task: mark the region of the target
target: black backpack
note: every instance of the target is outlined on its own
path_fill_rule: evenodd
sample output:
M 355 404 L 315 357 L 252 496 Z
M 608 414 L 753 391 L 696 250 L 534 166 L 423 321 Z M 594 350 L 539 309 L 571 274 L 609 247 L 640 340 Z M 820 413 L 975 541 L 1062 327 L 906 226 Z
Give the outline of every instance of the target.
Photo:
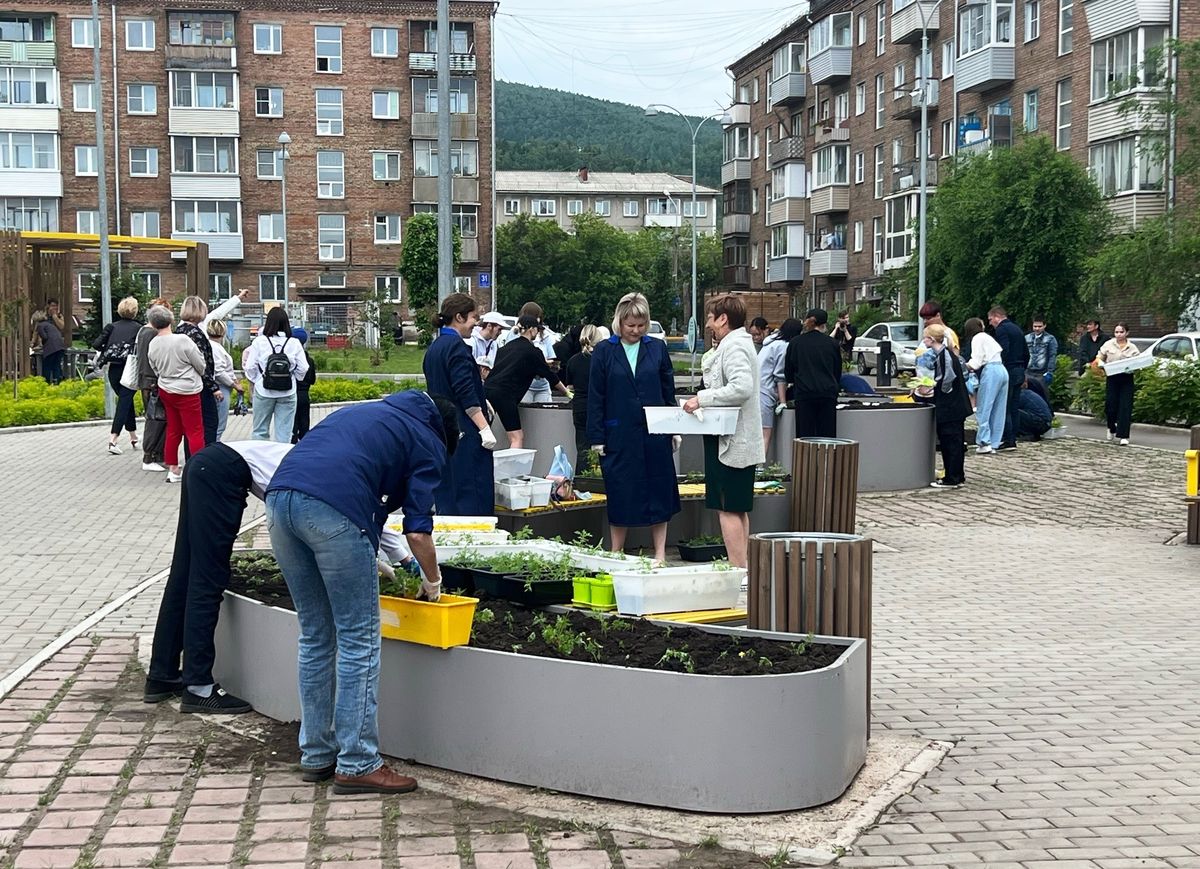
M 267 357 L 263 369 L 263 375 L 262 384 L 263 388 L 275 391 L 287 391 L 293 388 L 292 365 L 291 361 L 284 351 L 290 336 L 283 343 L 277 350 L 272 347 L 272 351 Z

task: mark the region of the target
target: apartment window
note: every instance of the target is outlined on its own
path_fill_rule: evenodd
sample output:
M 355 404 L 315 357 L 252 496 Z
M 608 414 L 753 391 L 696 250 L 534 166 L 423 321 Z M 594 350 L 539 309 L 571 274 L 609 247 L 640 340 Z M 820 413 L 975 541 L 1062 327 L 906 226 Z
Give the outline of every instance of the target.
M 853 225 L 853 252 L 861 252 L 863 249 L 863 221 L 855 221 Z
M 266 23 L 262 24 L 256 23 L 253 28 L 254 54 L 282 54 L 282 25 Z
M 1162 82 L 1161 56 L 1157 65 L 1153 62 L 1161 51 L 1168 32 L 1165 27 L 1150 27 L 1126 32 L 1092 45 L 1091 88 L 1091 100 L 1095 102 L 1130 93 L 1140 87 L 1154 87 Z
M 861 151 L 855 153 L 854 158 L 854 167 L 855 183 L 860 184 L 864 182 L 865 172 L 865 152 Z
M 623 202 L 623 216 L 629 218 L 635 218 L 639 216 L 639 206 L 637 200 L 628 199 Z
M 886 105 L 885 101 L 886 85 L 885 75 L 881 73 L 876 76 L 876 110 L 875 129 L 882 129 L 885 123 L 886 117 Z
M 682 211 L 684 218 L 692 218 L 693 216 L 698 219 L 706 218 L 708 213 L 708 202 L 702 199 L 697 199 L 695 206 L 695 215 L 693 212 L 692 201 L 689 199 L 683 199 Z
M 324 198 L 343 199 L 345 194 L 345 178 L 344 155 L 343 151 L 317 151 L 317 162 L 318 198 Z
M 756 215 L 759 211 L 759 195 L 758 188 L 756 187 L 751 189 L 751 213 Z
M 286 301 L 286 292 L 283 273 L 259 273 L 259 296 L 262 301 Z
M 809 56 L 813 56 L 832 48 L 848 48 L 852 46 L 852 13 L 846 12 L 830 15 L 816 22 L 809 30 Z
M 450 80 L 450 110 L 452 114 L 473 114 L 476 110 L 476 80 L 472 77 L 456 77 L 452 76 Z M 434 113 L 438 112 L 437 101 L 437 78 L 427 77 L 415 77 L 411 80 L 413 105 L 412 110 L 418 113 Z
M 72 83 L 73 106 L 75 112 L 94 112 L 96 104 L 96 89 L 93 81 L 85 81 Z
M 783 45 L 773 53 L 771 79 L 778 80 L 790 74 L 802 74 L 807 71 L 805 55 L 805 44 L 800 42 L 796 42 Z
M 94 235 L 99 233 L 99 227 L 100 223 L 98 210 L 80 210 L 76 212 L 77 227 L 76 232 L 83 234 L 90 234 Z
M 233 13 L 173 12 L 168 14 L 169 42 L 173 45 L 231 46 L 234 40 L 234 18 Z
M 942 136 L 941 143 L 941 154 L 943 158 L 951 156 L 955 153 L 956 143 L 953 121 L 943 121 L 941 125 Z
M 389 151 L 377 151 L 372 154 L 373 179 L 379 181 L 396 181 L 400 180 L 401 162 L 401 152 Z
M 342 73 L 342 28 L 334 26 L 318 26 L 314 28 L 315 40 L 316 71 L 324 73 Z
M 97 282 L 100 276 L 99 273 L 80 273 L 77 277 L 77 300 L 86 303 L 90 303 L 92 299 L 93 287 L 98 286 Z M 99 295 L 99 289 L 95 289 L 97 296 Z
M 450 156 L 452 176 L 478 177 L 478 142 L 455 140 L 452 144 Z M 414 171 L 417 176 L 437 177 L 439 171 L 439 162 L 436 141 L 419 140 L 414 143 Z
M 818 187 L 833 185 L 848 185 L 849 145 L 832 145 L 817 150 L 815 154 L 815 172 L 813 186 Z
M 503 205 L 503 213 L 507 216 L 515 216 L 521 214 L 521 200 L 518 198 L 505 198 Z
M 850 110 L 850 95 L 848 91 L 844 91 L 834 96 L 834 116 L 835 122 L 839 124 L 849 118 Z
M 1040 0 L 1026 0 L 1024 7 L 1024 42 L 1029 42 L 1037 39 L 1040 35 Z
M 398 119 L 400 112 L 400 92 L 396 90 L 377 91 L 373 91 L 373 118 L 378 119 Z
M 553 217 L 556 213 L 556 200 L 552 199 L 531 199 L 531 215 L 538 217 Z
M 609 217 L 611 214 L 611 201 L 607 200 L 595 200 L 593 209 L 596 214 L 603 217 Z
M 55 68 L 41 67 L 0 67 L 0 106 L 55 106 L 58 102 L 56 72 Z
M 955 49 L 956 44 L 954 39 L 950 39 L 942 44 L 941 50 L 942 70 L 941 78 L 945 79 L 953 76 L 955 71 L 956 54 Z
M 126 49 L 130 51 L 153 51 L 155 46 L 155 22 L 151 20 L 127 20 L 125 24 L 126 42 Z
M 95 31 L 92 18 L 72 18 L 71 23 L 71 46 L 77 48 L 93 48 L 95 44 Z
M 724 162 L 729 162 L 736 159 L 750 159 L 750 132 L 747 126 L 732 126 L 725 130 L 723 135 L 724 143 Z
M 235 74 L 231 72 L 203 72 L 179 71 L 171 73 L 172 85 L 172 107 L 182 108 L 225 109 L 236 108 Z
M 1063 55 L 1072 51 L 1073 47 L 1073 0 L 1059 0 L 1058 54 Z
M 454 288 L 455 292 L 469 295 L 471 291 L 472 278 L 468 276 L 454 276 Z
M 1072 95 L 1072 79 L 1065 79 L 1058 82 L 1056 86 L 1056 145 L 1059 150 L 1068 150 L 1071 145 L 1071 117 Z
M 567 205 L 567 212 L 568 216 L 575 216 L 581 214 L 583 210 L 583 204 L 582 200 L 568 200 Z
M 236 138 L 208 137 L 172 136 L 173 157 L 171 170 L 177 173 L 222 174 L 236 175 L 238 172 Z
M 318 280 L 318 288 L 324 290 L 333 289 L 344 290 L 346 287 L 346 276 L 344 272 L 327 272 L 319 275 Z
M 756 76 L 751 83 L 751 101 L 754 105 L 758 102 L 760 97 L 759 92 L 759 82 Z
M 58 170 L 57 149 L 57 136 L 52 133 L 0 132 L 0 169 L 31 169 Z M 0 201 L 8 203 L 21 201 L 16 199 L 5 199 Z M 5 221 L 0 226 L 9 226 Z
M 210 273 L 209 279 L 210 289 L 209 298 L 211 302 L 220 302 L 228 300 L 232 295 L 232 278 L 231 274 L 225 273 Z
M 855 85 L 855 115 L 858 116 L 865 113 L 867 100 L 866 91 L 866 82 L 861 82 Z
M 270 213 L 259 213 L 258 218 L 258 242 L 263 243 L 275 243 L 282 242 L 284 238 L 284 220 L 282 212 L 274 212 Z
M 857 18 L 857 44 L 860 46 L 865 45 L 867 38 L 867 20 L 866 15 L 860 13 Z
M 127 112 L 132 115 L 154 115 L 157 111 L 157 97 L 156 86 L 152 84 L 129 84 L 127 88 Z
M 341 136 L 344 132 L 343 105 L 343 92 L 339 89 L 327 89 L 319 88 L 315 90 L 316 108 L 316 133 L 320 136 Z
M 671 197 L 667 196 L 665 197 L 649 197 L 646 201 L 646 214 L 655 216 L 664 215 L 676 215 L 680 213 L 679 205 L 678 201 Z
M 451 23 L 450 50 L 452 54 L 472 54 L 472 31 L 470 25 Z M 424 38 L 425 52 L 437 52 L 437 27 L 431 24 L 424 32 Z
M 318 237 L 319 261 L 342 261 L 346 259 L 346 219 L 345 215 L 320 214 L 318 218 Z
M 1164 154 L 1161 140 L 1148 136 L 1136 136 L 1103 143 L 1089 148 L 1089 168 L 1093 178 L 1105 197 L 1119 194 L 1163 190 Z
M 48 198 L 0 197 L 0 227 L 25 231 L 58 231 L 58 198 Z M 0 144 L 4 137 L 0 134 Z
M 240 232 L 239 202 L 235 200 L 175 200 L 173 204 L 174 232 L 235 234 Z
M 158 149 L 154 147 L 131 147 L 129 153 L 130 175 L 134 177 L 158 177 Z
M 892 198 L 885 203 L 886 224 L 885 251 L 885 260 L 905 259 L 911 255 L 913 247 L 913 218 L 917 210 L 917 197 L 913 195 Z
M 892 141 L 892 148 L 891 159 L 893 168 L 897 167 L 903 160 L 903 140 L 900 138 L 894 138 Z
M 886 48 L 886 10 L 885 3 L 881 2 L 876 5 L 876 38 L 875 53 L 877 57 L 884 55 Z
M 874 199 L 881 199 L 883 196 L 884 178 L 884 147 L 881 143 L 874 146 Z
M 371 57 L 398 57 L 398 50 L 399 29 L 395 28 L 371 28 Z
M 904 88 L 907 76 L 906 63 L 902 62 L 895 65 L 894 69 L 893 84 L 893 100 L 903 99 L 905 95 Z
M 133 236 L 154 238 L 160 236 L 160 216 L 158 211 L 136 211 L 130 213 L 130 231 Z
M 96 146 L 91 146 L 77 145 L 75 148 L 75 176 L 94 176 L 98 174 L 98 169 L 97 150 Z
M 467 205 L 455 203 L 452 207 L 452 224 L 458 228 L 462 237 L 467 238 L 476 238 L 478 234 L 478 205 Z
M 760 156 L 760 139 L 758 134 L 754 133 L 752 136 L 752 159 L 758 159 Z
M 375 275 L 375 288 L 376 294 L 391 303 L 400 303 L 402 290 L 400 275 L 387 274 L 389 275 Z
M 401 215 L 396 213 L 375 214 L 374 223 L 374 244 L 392 244 L 401 242 Z
M 1013 45 L 1013 0 L 989 0 L 982 4 L 962 7 L 959 12 L 958 55 L 963 57 L 990 45 Z
M 1025 132 L 1035 132 L 1038 128 L 1038 91 L 1035 89 L 1024 94 L 1023 106 L 1024 112 L 1023 121 Z
M 157 272 L 137 272 L 136 279 L 142 282 L 148 295 L 153 298 L 161 295 L 161 274 Z
M 256 175 L 258 179 L 273 180 L 281 179 L 283 175 L 283 164 L 282 151 L 277 149 L 257 149 L 256 154 Z
M 255 112 L 257 117 L 283 117 L 283 89 L 279 87 L 255 87 Z

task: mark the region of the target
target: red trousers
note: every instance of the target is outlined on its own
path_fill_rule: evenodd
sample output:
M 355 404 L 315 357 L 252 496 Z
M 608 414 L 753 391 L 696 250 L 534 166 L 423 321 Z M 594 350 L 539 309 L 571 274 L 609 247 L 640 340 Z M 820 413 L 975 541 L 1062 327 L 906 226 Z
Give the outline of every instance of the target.
M 194 455 L 205 447 L 200 394 L 174 394 L 160 388 L 159 393 L 167 417 L 164 450 L 164 462 L 172 466 L 179 464 L 178 454 L 182 439 L 186 436 L 189 452 Z

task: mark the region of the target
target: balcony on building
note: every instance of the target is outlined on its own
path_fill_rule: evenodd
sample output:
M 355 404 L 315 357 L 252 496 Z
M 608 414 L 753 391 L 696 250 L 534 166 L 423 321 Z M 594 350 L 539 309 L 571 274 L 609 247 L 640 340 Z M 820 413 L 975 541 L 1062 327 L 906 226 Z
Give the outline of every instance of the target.
M 891 42 L 895 44 L 921 43 L 923 30 L 928 30 L 928 37 L 931 44 L 939 28 L 939 3 L 928 0 L 892 0 L 892 12 L 890 26 Z
M 1089 174 L 1105 198 L 1105 203 L 1116 219 L 1118 231 L 1129 231 L 1145 221 L 1164 215 L 1166 208 L 1166 196 L 1164 191 L 1165 155 L 1162 149 L 1162 131 L 1150 131 L 1144 134 L 1132 134 L 1089 145 L 1088 166 Z
M 827 16 L 819 20 L 810 28 L 808 38 L 808 70 L 813 85 L 833 83 L 846 79 L 851 75 L 853 47 L 853 12 L 844 12 Z
M 747 235 L 750 233 L 751 221 L 751 214 L 733 214 L 727 213 L 722 216 L 722 235 Z
M 1083 7 L 1090 39 L 1094 42 L 1105 39 L 1128 30 L 1153 25 L 1169 25 L 1170 19 L 1171 3 L 1166 0 L 1084 0 Z
M 725 127 L 723 134 L 723 158 L 721 180 L 723 186 L 737 181 L 749 180 L 751 171 L 750 130 L 749 125 L 734 125 Z
M 835 143 L 815 150 L 813 157 L 813 185 L 809 202 L 809 210 L 811 214 L 831 213 L 849 211 L 849 145 Z
M 58 132 L 60 128 L 59 89 L 58 72 L 53 66 L 0 66 L 0 130 L 28 132 Z
M 790 136 L 768 144 L 768 165 L 773 168 L 790 161 L 804 161 L 806 152 L 803 138 L 799 136 Z
M 789 223 L 772 227 L 771 234 L 770 256 L 767 263 L 767 282 L 796 282 L 803 281 L 805 277 L 805 261 L 804 252 L 806 244 L 805 228 L 802 223 Z
M 893 167 L 891 189 L 891 196 L 916 191 L 920 189 L 920 159 L 914 159 L 900 163 Z M 938 166 L 936 159 L 926 159 L 926 187 L 931 189 L 937 186 Z
M 960 119 L 957 148 L 956 155 L 963 158 L 984 154 L 996 147 L 1011 147 L 1013 143 L 1012 117 L 1010 113 L 994 112 L 988 115 L 987 128 L 982 128 L 981 119 L 970 117 Z
M 749 285 L 750 279 L 750 247 L 748 239 L 743 237 L 724 238 L 722 246 L 723 266 L 722 276 L 724 285 L 728 287 L 745 287 Z
M 410 25 L 410 44 L 409 63 L 411 71 L 420 73 L 437 74 L 437 34 L 436 21 L 412 21 Z M 450 35 L 450 74 L 475 74 L 477 67 L 474 25 L 468 22 L 451 22 Z
M 728 110 L 726 114 L 721 120 L 722 125 L 725 129 L 735 126 L 747 126 L 750 122 L 750 105 L 747 103 L 735 103 Z
M 189 173 L 172 171 L 170 179 L 171 195 L 173 199 L 198 199 L 202 198 L 241 199 L 240 177 L 236 174 L 198 173 Z
M 806 277 L 805 273 L 806 263 L 805 258 L 801 256 L 784 256 L 780 257 L 772 257 L 768 260 L 767 271 L 767 281 L 771 283 L 785 282 L 790 283 L 802 282 Z
M 807 203 L 805 197 L 782 197 L 771 201 L 768 206 L 767 222 L 768 226 L 773 226 L 786 223 L 798 223 L 803 224 L 806 216 L 806 207 Z
M 243 235 L 238 233 L 181 232 L 172 232 L 171 236 L 172 240 L 185 240 L 202 242 L 208 245 L 208 257 L 210 261 L 241 261 L 244 256 Z M 172 258 L 176 260 L 186 260 L 187 250 L 171 252 Z
M 58 169 L 0 169 L 0 196 L 8 198 L 58 198 L 63 196 L 63 175 Z
M 804 101 L 807 95 L 807 81 L 806 46 L 801 42 L 783 44 L 774 54 L 771 79 L 768 90 L 770 103 L 774 105 L 795 105 Z
M 724 266 L 722 275 L 723 283 L 726 287 L 745 287 L 749 286 L 749 266 L 743 265 L 736 265 L 734 266 Z
M 168 111 L 168 131 L 170 135 L 236 137 L 240 135 L 240 116 L 237 97 L 237 74 L 230 72 L 213 72 L 182 70 L 173 70 L 170 74 L 170 105 Z M 201 88 L 210 92 L 205 94 L 198 93 Z
M 670 196 L 647 197 L 645 212 L 643 219 L 643 226 L 647 228 L 661 227 L 666 228 L 678 228 L 684 225 L 678 200 Z
M 771 197 L 767 204 L 767 225 L 773 227 L 783 224 L 803 224 L 807 207 L 807 166 L 801 162 L 789 162 L 772 169 L 770 187 Z M 797 246 L 793 249 L 798 249 L 802 241 L 798 237 Z
M 913 88 L 902 99 L 897 102 L 899 108 L 893 111 L 893 117 L 897 119 L 919 120 L 923 101 L 920 86 L 914 83 Z M 927 115 L 932 116 L 937 112 L 939 99 L 939 81 L 931 79 L 926 82 L 925 91 L 927 98 Z
M 850 138 L 849 119 L 836 120 L 827 118 L 819 121 L 814 129 L 814 140 L 817 147 L 836 142 L 848 142 Z
M 456 139 L 476 139 L 478 136 L 477 113 L 451 113 L 450 118 L 451 138 Z M 436 139 L 438 135 L 438 114 L 422 112 L 412 114 L 412 138 L 423 139 Z
M 36 66 L 55 67 L 57 59 L 53 15 L 22 13 L 0 13 L 0 66 L 14 65 L 19 66 Z
M 237 68 L 237 56 L 235 38 L 235 14 L 227 12 L 179 11 L 167 13 L 168 23 L 168 40 L 164 48 L 167 69 L 224 70 Z
M 739 235 L 744 236 L 750 234 L 753 193 L 748 179 L 731 183 L 723 187 L 722 236 Z
M 1167 117 L 1160 109 L 1163 101 L 1162 92 L 1138 92 L 1088 105 L 1088 144 L 1148 130 L 1166 131 Z
M 811 254 L 809 260 L 809 274 L 814 277 L 822 276 L 829 277 L 846 276 L 848 272 L 848 251 L 842 250 L 814 250 Z
M 480 186 L 478 177 L 455 175 L 452 180 L 452 201 L 458 203 L 478 203 Z M 425 175 L 414 177 L 413 201 L 423 203 L 436 203 L 438 199 L 438 177 Z

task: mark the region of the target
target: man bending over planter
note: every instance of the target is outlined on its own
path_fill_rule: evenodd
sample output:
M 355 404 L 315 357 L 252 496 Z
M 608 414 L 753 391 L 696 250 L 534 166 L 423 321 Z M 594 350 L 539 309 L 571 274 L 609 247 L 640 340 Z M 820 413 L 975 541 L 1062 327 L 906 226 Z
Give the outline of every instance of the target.
M 376 551 L 388 514 L 403 509 L 403 531 L 425 577 L 420 594 L 433 602 L 440 596 L 440 577 L 432 538 L 435 489 L 459 439 L 456 407 L 417 391 L 403 391 L 379 401 L 344 408 L 326 418 L 290 451 L 267 488 L 267 517 L 273 549 L 296 607 L 300 631 L 298 654 L 301 764 L 304 781 L 334 780 L 334 793 L 405 793 L 416 789 L 417 782 L 384 766 L 378 750 L 377 704 L 381 649 Z
M 251 704 L 224 691 L 213 679 L 214 638 L 222 596 L 230 581 L 230 557 L 250 493 L 265 500 L 267 487 L 293 444 L 262 441 L 215 443 L 195 454 L 184 466 L 178 522 L 172 564 L 158 615 L 143 701 L 157 703 L 181 695 L 181 713 L 239 714 L 251 711 Z M 411 555 L 399 533 L 386 528 L 379 544 L 389 562 L 407 561 Z

